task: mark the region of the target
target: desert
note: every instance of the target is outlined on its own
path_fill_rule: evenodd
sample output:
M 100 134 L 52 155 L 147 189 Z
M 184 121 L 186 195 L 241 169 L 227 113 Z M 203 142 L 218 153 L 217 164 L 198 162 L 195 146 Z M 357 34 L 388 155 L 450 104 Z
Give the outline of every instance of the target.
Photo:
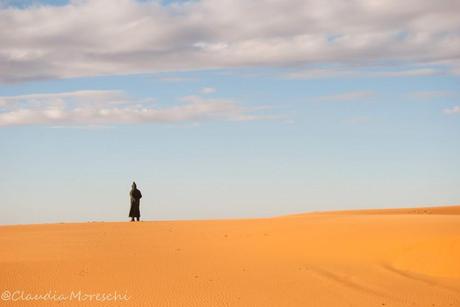
M 0 265 L 3 306 L 84 306 L 88 305 L 151 306 L 460 306 L 460 206 L 424 208 L 323 212 L 256 219 L 248 219 L 123 222 L 99 222 L 0 226 Z M 5 291 L 9 291 L 10 298 L 6 299 Z

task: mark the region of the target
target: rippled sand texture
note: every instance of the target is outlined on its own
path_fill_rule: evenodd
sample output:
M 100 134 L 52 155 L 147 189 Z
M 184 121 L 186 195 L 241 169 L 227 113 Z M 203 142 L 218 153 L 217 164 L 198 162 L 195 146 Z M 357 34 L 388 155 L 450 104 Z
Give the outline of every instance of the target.
M 97 223 L 0 226 L 0 292 L 21 290 L 26 294 L 45 294 L 50 291 L 56 296 L 81 291 L 80 300 L 89 294 L 127 294 L 129 300 L 96 302 L 94 297 L 83 302 L 77 299 L 56 301 L 0 301 L 0 305 L 17 306 L 104 306 L 112 305 L 129 306 L 278 306 L 460 306 L 460 206 L 456 207 L 317 213 L 264 219 L 119 223 Z

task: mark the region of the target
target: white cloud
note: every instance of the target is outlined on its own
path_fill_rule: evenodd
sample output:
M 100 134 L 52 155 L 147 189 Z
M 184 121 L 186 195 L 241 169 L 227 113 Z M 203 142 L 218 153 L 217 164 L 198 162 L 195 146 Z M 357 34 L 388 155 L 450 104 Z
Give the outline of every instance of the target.
M 454 107 L 444 109 L 443 112 L 450 115 L 455 114 L 460 114 L 460 106 L 452 106 Z
M 161 107 L 152 99 L 134 99 L 119 91 L 75 91 L 77 92 L 51 93 L 0 97 L 0 126 L 43 124 L 56 126 L 65 125 L 98 125 L 136 123 L 162 123 L 209 120 L 224 120 L 237 121 L 256 120 L 266 118 L 253 113 L 256 109 L 246 108 L 231 100 L 225 99 L 208 99 L 197 96 L 182 97 L 179 104 Z
M 211 94 L 216 92 L 216 89 L 211 87 L 205 87 L 203 88 L 199 91 L 203 94 Z
M 417 99 L 425 100 L 429 100 L 433 99 L 438 98 L 453 96 L 455 93 L 451 91 L 437 91 L 433 90 L 431 91 L 419 91 L 410 93 L 409 95 Z
M 332 102 L 336 102 L 355 101 L 369 99 L 373 97 L 375 97 L 375 93 L 371 91 L 351 91 L 333 95 L 328 95 L 317 97 L 315 98 L 319 101 Z
M 315 79 L 333 78 L 344 77 L 354 77 L 358 76 L 356 71 L 351 70 L 339 69 L 327 69 L 315 68 L 313 69 L 308 69 L 293 71 L 284 74 L 283 77 L 290 79 L 306 79 L 304 80 Z
M 412 77 L 429 76 L 438 75 L 441 73 L 438 69 L 428 68 L 421 68 L 417 69 L 404 70 L 396 71 L 391 71 L 379 72 L 375 73 L 376 76 L 385 77 Z
M 392 77 L 390 78 L 399 77 L 411 77 L 432 76 L 444 73 L 443 71 L 438 68 L 415 68 L 400 70 L 390 70 L 380 71 L 375 68 L 372 70 L 365 69 L 365 67 L 357 67 L 355 68 L 320 68 L 304 69 L 295 71 L 291 71 L 282 75 L 284 78 L 291 79 L 303 79 L 307 80 L 312 79 L 339 78 L 379 78 Z
M 374 0 L 330 1 L 326 4 L 321 0 L 298 0 L 284 1 L 262 0 L 210 0 L 192 1 L 163 5 L 158 1 L 112 0 L 75 0 L 64 6 L 33 6 L 20 9 L 0 7 L 0 81 L 9 82 L 49 78 L 63 78 L 115 74 L 146 73 L 166 71 L 252 66 L 309 65 L 313 64 L 370 65 L 378 63 L 419 64 L 444 61 L 458 67 L 460 46 L 460 1 L 442 0 L 394 0 L 380 1 Z M 408 75 L 425 75 L 433 73 L 427 70 L 418 70 Z M 406 73 L 389 73 L 389 76 L 400 76 Z

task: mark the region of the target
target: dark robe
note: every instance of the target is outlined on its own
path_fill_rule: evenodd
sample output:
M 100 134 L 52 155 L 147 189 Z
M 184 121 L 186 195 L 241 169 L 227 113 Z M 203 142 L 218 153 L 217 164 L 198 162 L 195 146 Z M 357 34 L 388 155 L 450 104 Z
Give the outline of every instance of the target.
M 140 217 L 140 200 L 142 197 L 142 195 L 140 191 L 136 188 L 130 191 L 130 195 L 131 205 L 129 215 L 129 217 L 133 217 L 138 218 Z

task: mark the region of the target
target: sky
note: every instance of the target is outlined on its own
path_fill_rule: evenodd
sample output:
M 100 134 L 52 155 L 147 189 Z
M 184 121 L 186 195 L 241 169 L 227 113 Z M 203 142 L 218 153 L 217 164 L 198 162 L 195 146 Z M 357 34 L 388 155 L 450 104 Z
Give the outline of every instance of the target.
M 141 213 L 144 220 L 163 220 L 265 217 L 315 211 L 449 205 L 460 204 L 460 1 L 388 0 L 321 1 L 317 0 L 238 0 L 160 1 L 146 0 L 0 1 L 0 224 L 109 221 L 128 221 L 130 185 L 134 180 L 142 192 Z

